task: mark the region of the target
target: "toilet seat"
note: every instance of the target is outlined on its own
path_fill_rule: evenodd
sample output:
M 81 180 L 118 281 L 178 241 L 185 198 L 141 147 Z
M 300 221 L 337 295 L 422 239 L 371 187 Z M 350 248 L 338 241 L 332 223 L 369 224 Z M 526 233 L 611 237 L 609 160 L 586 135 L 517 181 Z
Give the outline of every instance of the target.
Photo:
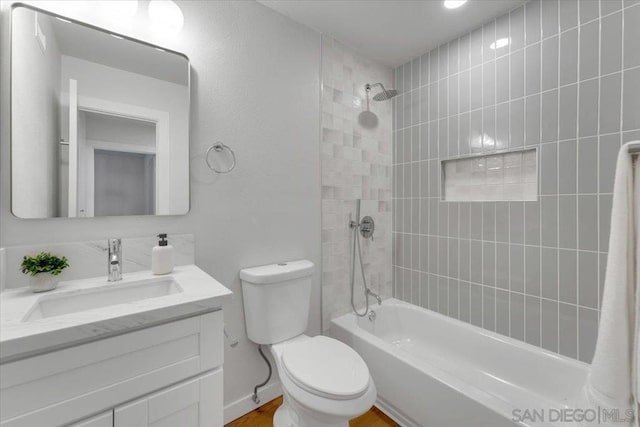
M 308 392 L 321 397 L 339 400 L 346 400 L 355 399 L 366 393 L 370 384 L 370 375 L 366 364 L 359 354 L 342 342 L 325 336 L 318 336 L 311 338 L 290 343 L 283 351 L 281 359 L 285 374 L 294 384 Z

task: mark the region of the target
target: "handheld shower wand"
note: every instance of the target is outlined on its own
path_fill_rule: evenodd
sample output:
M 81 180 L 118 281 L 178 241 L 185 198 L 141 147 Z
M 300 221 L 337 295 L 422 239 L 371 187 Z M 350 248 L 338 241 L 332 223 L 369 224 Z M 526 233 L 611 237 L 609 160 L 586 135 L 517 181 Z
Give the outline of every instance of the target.
M 356 205 L 356 220 L 350 222 L 350 226 L 354 231 L 354 239 L 352 257 L 351 282 L 350 284 L 351 296 L 351 305 L 354 312 L 357 316 L 362 317 L 366 316 L 369 312 L 369 296 L 375 297 L 379 305 L 383 304 L 380 296 L 369 289 L 367 285 L 362 257 L 362 253 L 360 244 L 359 233 L 364 237 L 373 239 L 373 234 L 375 227 L 373 219 L 369 216 L 367 216 L 361 220 L 360 217 L 360 208 L 361 200 L 358 198 Z M 356 308 L 354 295 L 355 275 L 355 268 L 356 248 L 359 259 L 361 276 L 363 280 L 365 300 L 365 309 L 364 313 L 360 313 Z

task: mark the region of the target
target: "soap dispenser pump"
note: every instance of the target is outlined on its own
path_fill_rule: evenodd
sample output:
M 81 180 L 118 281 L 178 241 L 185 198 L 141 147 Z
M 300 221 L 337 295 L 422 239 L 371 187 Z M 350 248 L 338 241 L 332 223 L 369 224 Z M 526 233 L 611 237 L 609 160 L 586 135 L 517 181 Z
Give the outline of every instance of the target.
M 154 275 L 159 275 L 171 273 L 173 271 L 174 263 L 174 249 L 172 245 L 168 244 L 167 234 L 158 234 L 159 240 L 158 244 L 152 250 L 152 255 L 151 270 Z

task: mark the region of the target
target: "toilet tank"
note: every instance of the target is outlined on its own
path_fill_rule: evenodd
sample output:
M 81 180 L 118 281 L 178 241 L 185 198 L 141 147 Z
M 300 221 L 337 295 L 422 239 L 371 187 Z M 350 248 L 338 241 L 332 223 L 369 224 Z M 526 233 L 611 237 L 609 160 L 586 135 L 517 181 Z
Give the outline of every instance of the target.
M 272 344 L 284 341 L 302 334 L 307 327 L 310 305 L 311 286 L 314 264 L 307 260 L 292 261 L 244 269 L 240 271 L 247 334 L 250 340 L 259 344 Z

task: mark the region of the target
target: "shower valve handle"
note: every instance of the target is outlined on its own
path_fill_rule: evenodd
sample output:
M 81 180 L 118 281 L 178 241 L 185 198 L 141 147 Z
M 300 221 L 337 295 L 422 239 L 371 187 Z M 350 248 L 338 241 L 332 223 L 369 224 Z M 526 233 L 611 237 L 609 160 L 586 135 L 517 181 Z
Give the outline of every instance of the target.
M 362 220 L 360 224 L 360 232 L 363 238 L 370 238 L 373 242 L 373 236 L 375 228 L 375 223 L 372 217 L 370 216 L 365 216 Z

